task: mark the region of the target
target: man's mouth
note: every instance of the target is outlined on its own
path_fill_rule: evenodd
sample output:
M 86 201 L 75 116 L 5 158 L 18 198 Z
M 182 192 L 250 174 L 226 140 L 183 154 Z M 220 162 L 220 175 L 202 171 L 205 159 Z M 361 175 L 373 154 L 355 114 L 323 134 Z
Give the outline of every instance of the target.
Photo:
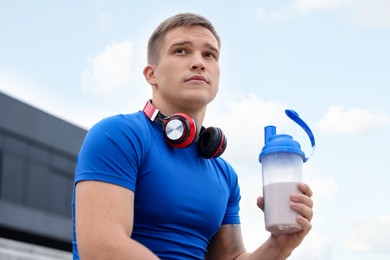
M 190 77 L 186 80 L 186 82 L 191 81 L 202 81 L 206 83 L 208 83 L 208 80 L 204 77 L 199 75 L 195 75 Z

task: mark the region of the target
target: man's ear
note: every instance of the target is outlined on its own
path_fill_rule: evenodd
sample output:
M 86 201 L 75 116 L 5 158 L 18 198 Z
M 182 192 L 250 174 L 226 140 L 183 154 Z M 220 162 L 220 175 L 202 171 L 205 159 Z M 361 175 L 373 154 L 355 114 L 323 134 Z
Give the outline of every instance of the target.
M 154 66 L 150 64 L 149 64 L 144 68 L 143 73 L 145 78 L 148 83 L 153 86 L 156 85 L 155 70 Z

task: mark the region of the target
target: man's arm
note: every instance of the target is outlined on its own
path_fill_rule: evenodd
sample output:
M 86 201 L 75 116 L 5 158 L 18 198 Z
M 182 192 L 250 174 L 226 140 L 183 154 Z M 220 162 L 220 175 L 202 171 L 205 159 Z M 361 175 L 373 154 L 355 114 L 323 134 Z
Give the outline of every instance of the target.
M 239 224 L 231 224 L 229 225 L 222 225 L 218 232 L 213 238 L 208 249 L 208 251 L 205 256 L 205 260 L 218 260 L 237 259 L 235 260 L 244 259 L 263 259 L 267 260 L 286 259 L 281 256 L 281 252 L 272 244 L 271 240 L 269 240 L 256 250 L 252 253 L 247 253 L 244 245 L 242 237 L 241 228 Z
M 96 181 L 83 181 L 76 184 L 75 213 L 76 231 L 79 255 L 82 260 L 95 259 L 159 259 L 151 251 L 141 244 L 130 238 L 133 226 L 134 206 L 134 194 L 132 191 L 117 185 Z
M 238 224 L 227 224 L 221 226 L 217 233 L 213 237 L 208 248 L 208 251 L 205 256 L 205 259 L 215 260 L 222 259 L 220 260 L 232 259 L 236 259 L 240 255 L 244 254 L 246 251 L 243 242 L 241 230 L 241 226 Z

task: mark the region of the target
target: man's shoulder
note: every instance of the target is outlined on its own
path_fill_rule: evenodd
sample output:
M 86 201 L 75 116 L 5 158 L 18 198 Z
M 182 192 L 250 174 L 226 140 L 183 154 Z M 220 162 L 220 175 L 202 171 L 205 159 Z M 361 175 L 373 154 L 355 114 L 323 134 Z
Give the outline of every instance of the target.
M 139 111 L 134 113 L 128 114 L 119 114 L 111 116 L 104 118 L 95 124 L 90 130 L 91 131 L 96 129 L 113 130 L 120 130 L 124 128 L 141 128 L 144 126 L 147 121 L 146 119 L 147 119 L 141 111 Z
M 87 134 L 87 139 L 92 140 L 97 140 L 95 139 L 103 140 L 108 139 L 112 140 L 121 139 L 125 139 L 129 138 L 133 139 L 135 136 L 142 137 L 143 141 L 147 141 L 143 139 L 145 139 L 147 135 L 146 133 L 149 126 L 148 118 L 144 115 L 142 111 L 140 111 L 130 114 L 119 114 L 107 117 L 101 120 L 94 125 L 90 128 Z

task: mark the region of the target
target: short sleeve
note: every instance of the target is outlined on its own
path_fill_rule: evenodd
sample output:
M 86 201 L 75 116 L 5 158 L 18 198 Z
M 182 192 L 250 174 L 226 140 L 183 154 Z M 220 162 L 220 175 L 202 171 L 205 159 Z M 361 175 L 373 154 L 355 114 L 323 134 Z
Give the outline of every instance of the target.
M 134 191 L 136 183 L 138 169 L 142 161 L 143 155 L 145 152 L 143 143 L 148 142 L 142 134 L 142 126 L 140 122 L 140 116 L 136 117 L 133 113 L 133 115 L 118 115 L 104 119 L 92 127 L 86 136 L 80 150 L 77 160 L 75 176 L 75 183 L 86 180 L 94 180 L 106 182 L 122 186 Z
M 238 177 L 236 173 L 230 165 L 225 162 L 226 164 L 230 185 L 230 195 L 224 218 L 223 219 L 222 224 L 240 224 L 240 215 L 239 217 L 240 203 L 241 198 L 240 191 L 240 187 L 238 181 Z

